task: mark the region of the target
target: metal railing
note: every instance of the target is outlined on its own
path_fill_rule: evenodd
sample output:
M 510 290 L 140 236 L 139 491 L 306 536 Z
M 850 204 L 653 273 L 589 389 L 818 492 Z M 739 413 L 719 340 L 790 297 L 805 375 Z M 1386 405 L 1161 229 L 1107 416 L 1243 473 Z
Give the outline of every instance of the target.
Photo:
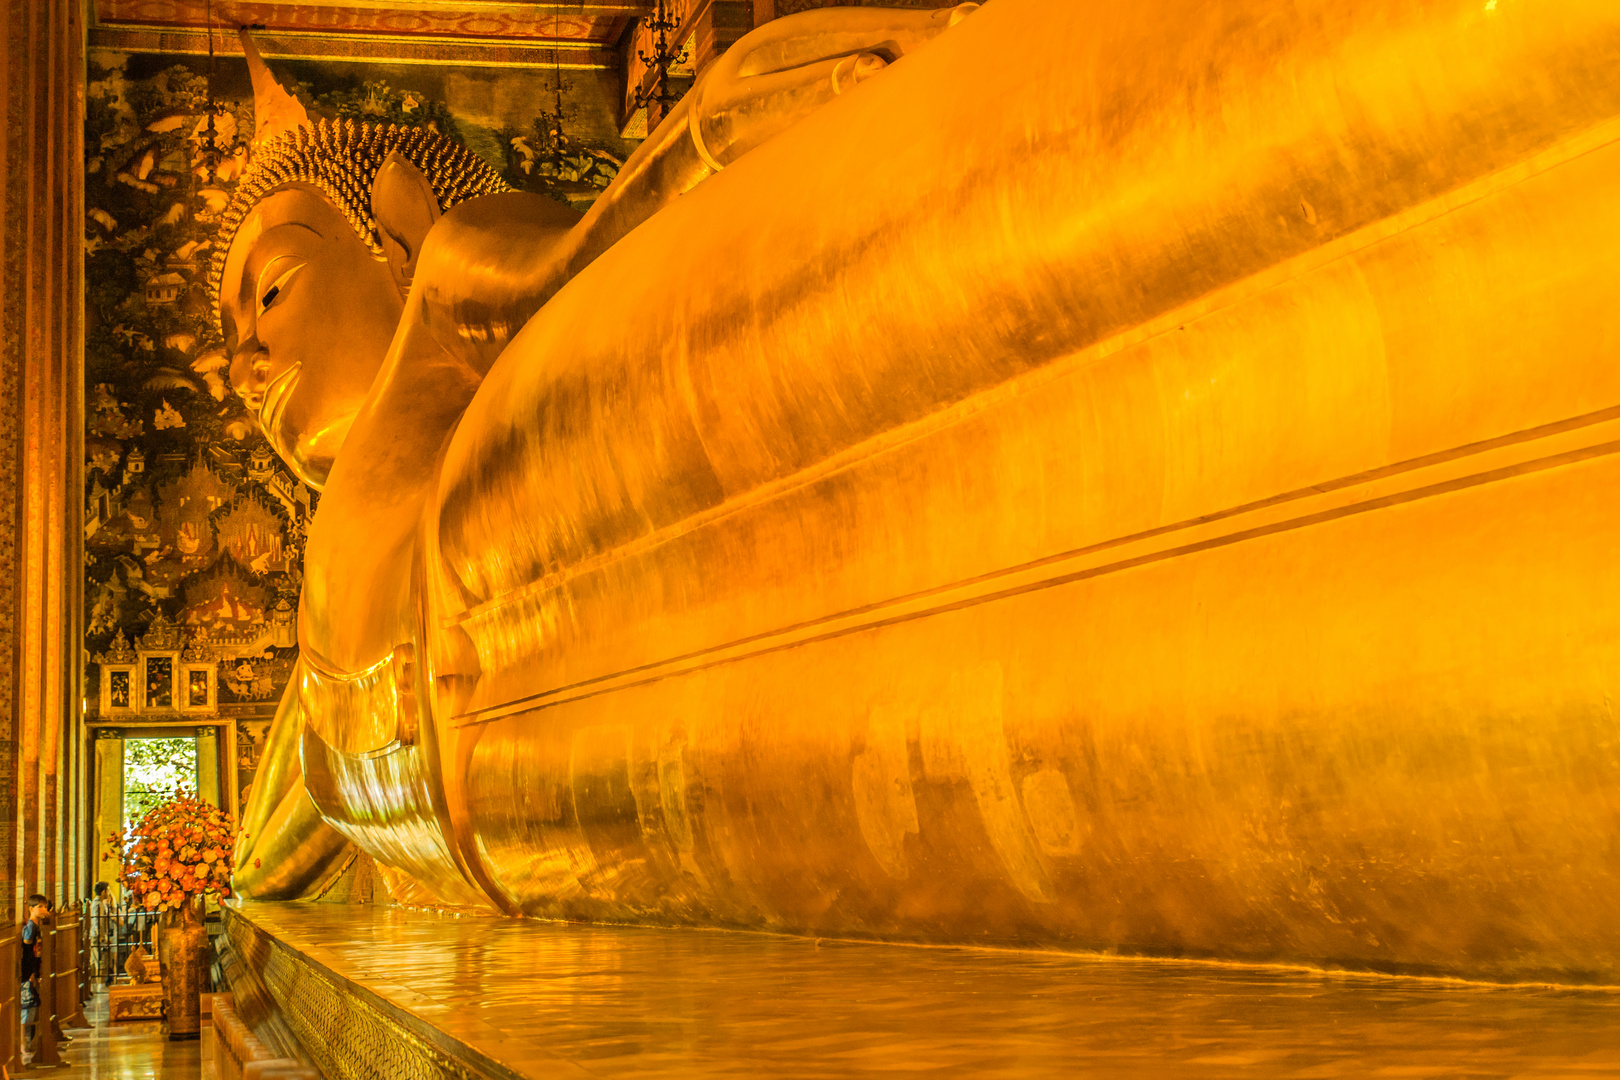
M 148 954 L 156 959 L 157 951 L 153 935 L 160 914 L 140 909 L 114 908 L 110 914 L 99 914 L 95 904 L 87 904 L 84 919 L 87 946 L 94 985 L 101 987 L 130 981 L 125 969 L 129 956 L 137 946 L 144 946 Z

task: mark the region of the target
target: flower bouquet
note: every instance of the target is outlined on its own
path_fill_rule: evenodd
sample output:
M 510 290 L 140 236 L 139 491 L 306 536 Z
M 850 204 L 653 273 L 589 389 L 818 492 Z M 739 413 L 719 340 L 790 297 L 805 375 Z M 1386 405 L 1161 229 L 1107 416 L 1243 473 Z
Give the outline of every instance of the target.
M 200 909 L 204 896 L 230 897 L 234 821 L 228 813 L 179 788 L 172 798 L 148 811 L 130 830 L 117 832 L 110 839 L 122 855 L 120 879 L 135 906 L 163 914 L 161 955 L 166 1018 L 170 1039 L 191 1039 L 200 1037 L 200 1000 L 209 944 Z
M 233 865 L 234 823 L 230 814 L 180 789 L 173 798 L 151 809 L 131 830 L 115 833 L 109 840 L 124 853 L 120 878 L 135 905 L 149 911 L 179 911 L 197 897 L 209 895 L 228 899 Z

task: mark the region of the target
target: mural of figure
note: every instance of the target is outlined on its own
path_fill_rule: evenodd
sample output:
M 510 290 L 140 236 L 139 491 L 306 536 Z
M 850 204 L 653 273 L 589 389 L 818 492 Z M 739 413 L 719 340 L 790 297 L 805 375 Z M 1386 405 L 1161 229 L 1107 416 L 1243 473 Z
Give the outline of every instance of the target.
M 208 673 L 200 670 L 193 670 L 188 673 L 188 695 L 187 706 L 194 708 L 205 707 L 209 704 L 208 683 Z
M 174 681 L 173 661 L 165 657 L 148 657 L 145 662 L 146 684 L 145 704 L 148 709 L 167 709 L 173 707 Z

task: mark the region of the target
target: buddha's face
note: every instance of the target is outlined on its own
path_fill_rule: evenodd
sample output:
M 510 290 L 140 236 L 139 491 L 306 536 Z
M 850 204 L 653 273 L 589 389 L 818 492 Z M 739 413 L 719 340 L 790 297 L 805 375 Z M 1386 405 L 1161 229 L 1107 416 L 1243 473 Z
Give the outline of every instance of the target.
M 296 185 L 269 194 L 245 217 L 231 244 L 220 282 L 220 313 L 231 356 L 231 385 L 257 416 L 273 447 L 301 480 L 321 488 L 379 370 L 401 316 L 404 303 L 387 264 L 377 259 L 331 202 L 315 188 Z

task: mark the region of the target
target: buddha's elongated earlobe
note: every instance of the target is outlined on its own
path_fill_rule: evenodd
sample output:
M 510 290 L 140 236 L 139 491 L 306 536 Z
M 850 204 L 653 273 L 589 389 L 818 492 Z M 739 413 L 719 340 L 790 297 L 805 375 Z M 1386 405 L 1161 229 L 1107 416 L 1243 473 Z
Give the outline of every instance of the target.
M 438 201 L 431 183 L 423 172 L 396 149 L 385 158 L 373 183 L 371 197 L 371 211 L 384 252 L 397 285 L 403 294 L 409 289 L 423 241 L 441 213 Z

